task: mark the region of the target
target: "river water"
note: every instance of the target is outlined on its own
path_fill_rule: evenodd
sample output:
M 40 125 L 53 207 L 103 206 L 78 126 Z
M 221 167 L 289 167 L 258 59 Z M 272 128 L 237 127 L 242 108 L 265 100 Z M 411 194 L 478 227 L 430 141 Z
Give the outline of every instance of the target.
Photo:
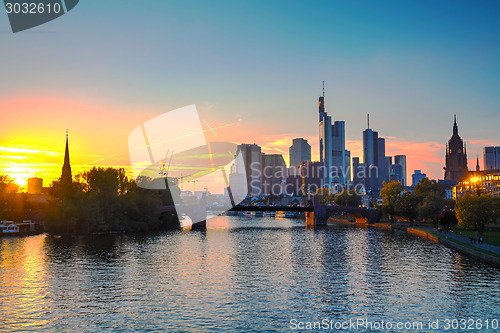
M 445 331 L 445 320 L 467 318 L 494 321 L 500 319 L 500 270 L 473 260 L 443 246 L 400 232 L 340 225 L 314 230 L 305 228 L 305 220 L 246 217 L 218 217 L 208 221 L 207 232 L 171 232 L 158 235 L 116 235 L 54 238 L 43 235 L 21 238 L 0 238 L 0 330 L 49 331 L 180 331 L 185 332 L 214 331 L 258 332 L 267 331 L 288 331 L 324 320 L 331 324 L 359 320 L 369 321 L 372 326 L 351 327 L 344 331 L 403 331 L 393 327 L 389 329 L 377 326 L 382 320 L 392 325 L 422 322 L 423 330 L 414 325 L 409 331 Z M 429 320 L 438 321 L 438 330 L 427 328 Z M 481 332 L 496 331 L 482 326 Z

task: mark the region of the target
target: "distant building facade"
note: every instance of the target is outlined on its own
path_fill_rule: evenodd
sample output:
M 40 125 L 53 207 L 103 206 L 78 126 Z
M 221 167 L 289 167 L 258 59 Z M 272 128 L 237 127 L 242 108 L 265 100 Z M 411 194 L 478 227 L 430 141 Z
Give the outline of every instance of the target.
M 234 167 L 237 169 L 232 172 L 232 174 L 241 175 L 246 174 L 247 180 L 247 190 L 249 195 L 256 196 L 261 194 L 262 186 L 262 156 L 261 147 L 255 144 L 240 144 L 237 149 L 236 155 L 241 154 L 243 161 L 243 165 L 238 165 L 238 162 Z M 241 172 L 241 168 L 245 168 L 245 172 Z M 237 182 L 238 180 L 234 178 L 234 182 Z M 234 175 L 233 175 L 233 177 L 239 177 Z
M 493 170 L 500 169 L 500 147 L 498 146 L 496 147 L 484 147 L 483 151 L 484 163 L 484 170 Z
M 292 167 L 300 166 L 303 161 L 310 162 L 311 160 L 311 147 L 308 142 L 308 141 L 302 138 L 293 139 L 293 142 L 289 149 L 289 166 Z
M 394 156 L 394 163 L 395 169 L 400 172 L 395 176 L 395 180 L 400 182 L 404 187 L 408 186 L 407 181 L 407 174 L 406 159 L 406 155 L 398 155 Z
M 461 138 L 458 133 L 458 128 L 455 115 L 453 129 L 453 134 L 448 143 L 446 147 L 446 159 L 445 174 L 444 179 L 447 180 L 459 181 L 463 179 L 466 175 L 468 170 L 467 165 L 467 157 L 466 146 Z
M 457 185 L 453 187 L 453 197 L 455 200 L 468 194 L 489 194 L 496 197 L 500 197 L 500 171 L 496 170 L 488 170 L 479 172 L 470 173 L 471 177 L 460 181 Z
M 324 187 L 323 182 L 325 168 L 321 162 L 302 162 L 299 168 L 289 168 L 284 193 L 293 196 L 313 194 L 320 188 Z
M 283 192 L 287 174 L 287 170 L 285 162 L 283 156 L 280 154 L 262 154 L 262 194 L 267 195 L 281 195 Z
M 427 178 L 427 176 L 426 174 L 421 172 L 421 170 L 415 170 L 413 175 L 412 176 L 412 185 L 413 187 L 417 185 L 420 181 L 422 179 Z
M 43 179 L 35 177 L 31 178 L 29 178 L 27 182 L 27 193 L 30 194 L 40 194 L 42 193 L 43 183 Z

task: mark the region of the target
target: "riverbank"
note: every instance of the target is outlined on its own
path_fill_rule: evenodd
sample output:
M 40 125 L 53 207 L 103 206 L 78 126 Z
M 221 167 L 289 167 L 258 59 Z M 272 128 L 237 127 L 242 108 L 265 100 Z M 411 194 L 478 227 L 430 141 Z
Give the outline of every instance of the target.
M 421 226 L 406 226 L 402 224 L 377 223 L 373 224 L 366 224 L 366 226 L 392 230 L 400 230 L 408 233 L 443 245 L 475 259 L 487 263 L 500 269 L 500 247 L 484 244 L 481 246 L 477 246 L 464 242 L 465 238 L 452 234 L 442 234 Z M 346 220 L 332 220 L 329 220 L 336 223 L 344 223 L 356 225 L 355 223 L 344 221 Z M 458 238 L 464 238 L 463 240 Z

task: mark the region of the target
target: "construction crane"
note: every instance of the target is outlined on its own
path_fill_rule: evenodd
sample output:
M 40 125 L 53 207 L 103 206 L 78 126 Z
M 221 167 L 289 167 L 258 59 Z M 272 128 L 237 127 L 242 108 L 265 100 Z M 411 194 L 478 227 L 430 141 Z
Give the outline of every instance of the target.
M 159 174 L 165 177 L 168 177 L 168 174 L 172 160 L 174 152 L 175 151 L 172 151 L 168 165 L 166 169 L 165 170 L 165 165 L 167 161 L 169 153 L 169 151 L 168 150 L 164 160 L 163 161 L 162 168 L 161 166 Z
M 163 176 L 166 176 L 165 163 L 166 163 L 169 152 L 169 149 L 166 154 L 165 159 L 161 162 L 163 162 L 161 168 L 160 166 L 160 170 L 159 174 Z
M 195 195 L 195 186 L 197 182 L 200 182 L 197 180 L 192 180 L 188 182 L 192 182 L 193 184 L 193 195 Z

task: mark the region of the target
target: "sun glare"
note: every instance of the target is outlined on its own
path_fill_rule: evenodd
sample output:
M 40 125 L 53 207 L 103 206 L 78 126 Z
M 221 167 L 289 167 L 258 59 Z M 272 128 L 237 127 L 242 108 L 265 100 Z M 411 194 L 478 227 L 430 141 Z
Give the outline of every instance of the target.
M 31 168 L 24 166 L 14 166 L 6 169 L 6 173 L 12 178 L 13 178 L 15 183 L 21 187 L 25 187 L 27 183 L 28 178 L 33 177 L 34 177 L 35 173 L 34 172 Z

